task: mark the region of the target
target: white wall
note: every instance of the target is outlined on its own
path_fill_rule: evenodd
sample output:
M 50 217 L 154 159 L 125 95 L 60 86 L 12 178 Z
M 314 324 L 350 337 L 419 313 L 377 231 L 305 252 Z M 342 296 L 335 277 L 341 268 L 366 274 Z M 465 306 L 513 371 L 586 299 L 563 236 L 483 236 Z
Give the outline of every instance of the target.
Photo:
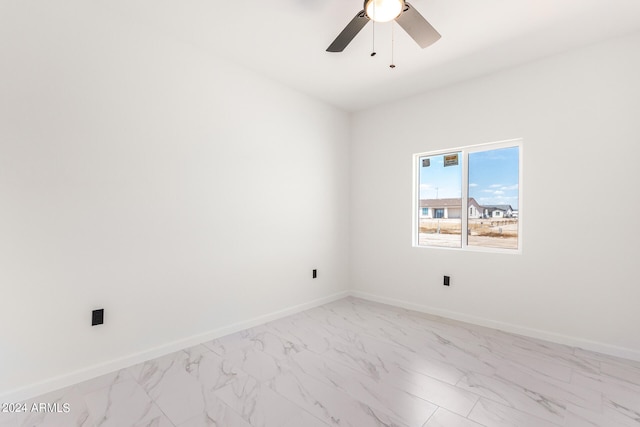
M 640 237 L 637 215 L 640 210 L 637 186 L 640 181 L 638 150 L 640 143 L 640 35 L 635 35 L 557 56 L 360 113 L 354 116 L 351 178 L 351 284 L 363 295 L 480 323 L 640 359 L 638 260 Z M 412 153 L 509 139 L 524 137 L 524 202 L 519 212 L 524 226 L 522 255 L 488 254 L 412 247 Z M 575 208 L 589 203 L 625 207 L 611 210 L 611 215 Z M 451 288 L 442 287 L 442 275 L 451 275 Z
M 245 321 L 337 295 L 352 286 L 363 295 L 557 340 L 573 342 L 640 359 L 639 311 L 640 289 L 634 267 L 640 233 L 632 215 L 640 209 L 633 185 L 640 181 L 636 160 L 640 111 L 640 36 L 619 39 L 357 114 L 350 125 L 349 116 L 218 58 L 213 58 L 80 2 L 0 2 L 0 396 L 19 396 L 21 386 L 31 391 L 50 387 L 169 349 Z M 412 153 L 518 137 L 524 137 L 524 254 L 517 256 L 411 248 Z M 593 199 L 623 206 L 627 216 L 603 217 L 573 208 Z M 91 309 L 105 307 L 106 325 L 89 327 Z M 441 286 L 442 274 L 453 276 L 451 288 Z M 549 215 L 548 211 L 573 213 L 567 218 Z M 310 269 L 319 268 L 319 279 L 310 280 Z
M 50 2 L 6 1 L 0 7 L 0 397 L 23 387 L 40 391 L 129 361 L 164 351 L 224 327 L 345 292 L 348 285 L 348 168 L 349 116 L 220 59 L 213 58 L 99 10 L 82 1 Z M 90 326 L 91 309 L 105 307 L 106 324 L 95 329 Z M 311 280 L 312 268 L 319 269 L 319 279 Z

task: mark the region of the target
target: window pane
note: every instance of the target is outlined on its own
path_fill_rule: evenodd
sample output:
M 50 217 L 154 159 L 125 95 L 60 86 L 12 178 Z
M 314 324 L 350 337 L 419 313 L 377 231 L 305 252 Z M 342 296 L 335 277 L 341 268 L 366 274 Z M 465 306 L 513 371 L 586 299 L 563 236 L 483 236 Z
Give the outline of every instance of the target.
M 457 152 L 441 155 L 419 157 L 419 235 L 418 241 L 420 246 L 458 247 L 462 247 L 461 234 L 462 206 L 462 179 L 461 152 Z
M 469 192 L 468 207 L 468 245 L 497 248 L 518 249 L 519 183 L 519 147 L 514 147 L 470 153 L 468 159 Z

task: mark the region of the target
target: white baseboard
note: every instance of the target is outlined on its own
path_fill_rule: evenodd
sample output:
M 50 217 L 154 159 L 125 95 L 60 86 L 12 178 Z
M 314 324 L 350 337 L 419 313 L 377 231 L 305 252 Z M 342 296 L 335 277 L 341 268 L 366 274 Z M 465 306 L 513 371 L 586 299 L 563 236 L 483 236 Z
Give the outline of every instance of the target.
M 568 336 L 551 332 L 493 320 L 474 316 L 462 313 L 430 307 L 401 300 L 380 296 L 360 291 L 354 290 L 350 292 L 351 296 L 398 307 L 473 324 L 487 327 L 507 332 L 557 343 L 631 360 L 640 361 L 640 351 L 575 337 Z
M 344 291 L 335 294 L 273 312 L 244 321 L 221 327 L 208 332 L 162 345 L 148 350 L 96 365 L 13 390 L 0 395 L 0 402 L 19 402 L 82 382 L 153 359 L 230 334 L 253 327 L 340 299 L 350 295 L 350 291 Z
M 478 317 L 462 313 L 421 305 L 406 301 L 376 295 L 355 290 L 338 293 L 247 320 L 229 325 L 201 334 L 162 345 L 148 350 L 96 365 L 7 392 L 0 395 L 0 401 L 9 402 L 18 402 L 85 381 L 196 345 L 233 333 L 312 308 L 349 296 L 355 297 L 464 322 L 575 347 L 632 360 L 640 361 L 640 351 L 579 338 Z

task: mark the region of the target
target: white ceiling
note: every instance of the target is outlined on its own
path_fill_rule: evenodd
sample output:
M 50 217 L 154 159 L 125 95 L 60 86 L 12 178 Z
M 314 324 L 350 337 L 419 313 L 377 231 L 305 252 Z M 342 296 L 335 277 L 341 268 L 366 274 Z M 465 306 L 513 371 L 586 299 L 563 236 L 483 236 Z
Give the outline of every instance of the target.
M 411 4 L 441 33 L 442 39 L 423 50 L 399 27 L 395 26 L 395 69 L 390 69 L 391 53 L 391 24 L 376 24 L 376 57 L 370 57 L 372 42 L 372 23 L 368 24 L 342 53 L 329 53 L 324 50 L 363 6 L 362 0 L 291 0 L 232 2 L 217 0 L 112 0 L 103 4 L 118 13 L 218 56 L 224 57 L 310 95 L 349 111 L 355 111 L 431 89 L 613 37 L 640 31 L 640 0 L 412 0 Z

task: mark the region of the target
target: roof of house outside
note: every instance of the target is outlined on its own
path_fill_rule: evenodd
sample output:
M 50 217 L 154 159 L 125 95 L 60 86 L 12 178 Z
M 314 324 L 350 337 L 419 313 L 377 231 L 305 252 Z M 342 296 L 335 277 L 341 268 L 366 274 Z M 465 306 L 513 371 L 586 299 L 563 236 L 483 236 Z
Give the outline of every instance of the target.
M 492 210 L 500 210 L 505 211 L 512 210 L 513 212 L 513 208 L 509 205 L 486 205 L 483 207 Z
M 455 207 L 461 208 L 462 204 L 462 198 L 444 198 L 442 199 L 420 199 L 420 207 L 423 208 L 450 208 L 448 207 L 457 208 Z M 470 198 L 468 205 L 471 206 L 475 206 L 480 209 L 483 207 L 473 198 Z
M 468 206 L 474 206 L 478 209 L 483 209 L 484 207 L 477 202 L 474 198 L 469 198 L 469 201 Z

